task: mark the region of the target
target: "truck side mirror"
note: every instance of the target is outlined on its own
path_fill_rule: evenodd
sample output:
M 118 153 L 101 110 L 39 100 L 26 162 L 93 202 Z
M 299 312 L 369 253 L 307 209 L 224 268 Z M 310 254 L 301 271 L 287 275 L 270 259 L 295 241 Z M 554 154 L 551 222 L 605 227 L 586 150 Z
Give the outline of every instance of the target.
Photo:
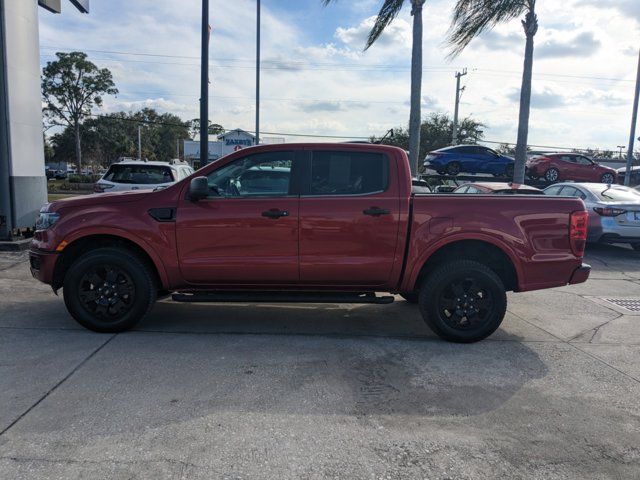
M 208 181 L 207 177 L 200 176 L 192 179 L 190 182 L 188 197 L 191 201 L 196 202 L 203 199 L 207 198 L 209 196 L 209 192 Z

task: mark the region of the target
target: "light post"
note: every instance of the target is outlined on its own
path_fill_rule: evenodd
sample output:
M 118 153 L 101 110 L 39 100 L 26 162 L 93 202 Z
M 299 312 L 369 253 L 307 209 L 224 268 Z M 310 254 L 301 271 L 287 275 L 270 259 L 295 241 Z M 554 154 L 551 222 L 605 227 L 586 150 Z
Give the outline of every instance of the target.
M 257 21 L 256 28 L 256 104 L 255 139 L 256 146 L 260 143 L 260 66 L 261 44 L 261 0 L 257 0 L 257 6 L 256 17 Z
M 209 23 L 209 0 L 202 0 L 202 14 L 201 37 L 201 85 L 200 108 L 200 164 L 203 168 L 208 162 L 208 100 L 209 90 L 208 86 L 209 54 L 209 38 L 210 34 Z

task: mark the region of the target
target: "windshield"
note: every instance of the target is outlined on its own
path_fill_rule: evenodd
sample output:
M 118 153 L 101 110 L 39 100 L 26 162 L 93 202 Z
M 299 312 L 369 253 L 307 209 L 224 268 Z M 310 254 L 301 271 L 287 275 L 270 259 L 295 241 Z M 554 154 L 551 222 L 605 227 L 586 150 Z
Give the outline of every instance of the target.
M 115 183 L 153 185 L 173 182 L 174 178 L 170 167 L 157 165 L 131 165 L 115 164 L 110 167 L 103 179 Z
M 591 191 L 601 200 L 606 202 L 609 201 L 616 201 L 627 202 L 640 203 L 640 192 L 635 190 L 620 186 L 613 186 L 608 190 L 605 184 L 601 188 L 594 190 L 592 187 Z

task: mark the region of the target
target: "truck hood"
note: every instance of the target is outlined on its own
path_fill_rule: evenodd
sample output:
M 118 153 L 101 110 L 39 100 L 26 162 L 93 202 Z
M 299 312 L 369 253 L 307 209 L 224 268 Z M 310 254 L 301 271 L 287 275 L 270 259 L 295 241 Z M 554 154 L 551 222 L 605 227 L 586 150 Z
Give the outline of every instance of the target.
M 130 202 L 133 202 L 160 192 L 155 192 L 150 189 L 148 190 L 142 190 L 92 194 L 88 195 L 83 195 L 55 201 L 50 203 L 48 207 L 48 212 L 54 212 L 64 208 L 69 208 L 84 207 L 94 205 L 99 205 Z

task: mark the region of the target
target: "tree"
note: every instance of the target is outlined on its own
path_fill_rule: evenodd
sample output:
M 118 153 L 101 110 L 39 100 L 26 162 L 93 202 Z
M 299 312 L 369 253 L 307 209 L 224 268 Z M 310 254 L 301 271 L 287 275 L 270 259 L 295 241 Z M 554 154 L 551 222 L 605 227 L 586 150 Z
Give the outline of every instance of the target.
M 190 137 L 192 140 L 196 138 L 195 137 L 200 135 L 200 118 L 194 118 L 189 123 Z M 208 130 L 208 135 L 220 135 L 226 132 L 225 128 L 221 125 L 212 123 L 213 122 L 209 121 Z
M 420 159 L 424 159 L 428 152 L 442 148 L 450 145 L 450 141 L 453 133 L 453 121 L 448 115 L 444 114 L 433 113 L 426 118 L 422 123 L 420 128 L 421 132 L 420 136 L 421 142 L 418 152 Z M 476 143 L 482 140 L 483 136 L 484 124 L 481 123 L 471 118 L 464 118 L 459 126 L 459 143 L 465 144 Z M 385 139 L 384 144 L 397 146 L 406 150 L 410 147 L 410 135 L 409 131 L 402 128 L 394 128 L 394 135 Z M 374 143 L 380 140 L 374 137 L 371 138 Z M 422 170 L 422 164 L 417 170 Z
M 422 11 L 426 0 L 384 0 L 364 47 L 365 51 L 372 46 L 388 26 L 398 15 L 405 4 L 410 4 L 413 21 L 412 55 L 411 70 L 411 98 L 410 102 L 409 137 L 410 167 L 413 174 L 417 173 L 418 169 L 419 152 L 421 143 L 420 137 L 421 131 L 422 63 L 423 19 L 422 21 Z M 337 0 L 321 0 L 325 6 Z
M 475 38 L 483 32 L 501 23 L 512 20 L 524 14 L 524 19 L 521 21 L 526 38 L 524 64 L 521 93 L 518 132 L 515 154 L 514 183 L 524 183 L 525 167 L 527 150 L 532 84 L 532 80 L 534 45 L 534 38 L 538 30 L 538 20 L 535 10 L 537 0 L 495 0 L 491 1 L 481 0 L 457 0 L 454 10 L 452 23 L 449 35 L 448 42 L 452 49 L 451 56 L 455 56 L 462 52 L 469 44 Z
M 136 112 L 119 112 L 87 119 L 81 126 L 81 133 L 83 140 L 83 149 L 88 160 L 93 163 L 107 166 L 121 157 L 137 157 L 137 132 L 138 126 L 142 126 L 142 157 L 151 160 L 166 161 L 176 157 L 176 143 L 189 137 L 189 122 L 184 122 L 177 116 L 169 113 L 161 114 L 150 108 L 145 108 Z M 73 156 L 74 134 L 74 128 L 69 125 L 66 129 L 50 138 L 57 161 L 65 161 Z
M 45 105 L 43 112 L 45 117 L 51 124 L 72 127 L 75 139 L 75 154 L 78 172 L 81 171 L 82 158 L 81 139 L 81 125 L 84 118 L 90 115 L 93 107 L 102 105 L 102 95 L 116 95 L 118 91 L 113 81 L 111 72 L 107 69 L 100 69 L 87 59 L 87 55 L 82 52 L 75 52 L 67 53 L 57 52 L 57 60 L 50 62 L 43 68 L 42 83 L 42 94 Z

